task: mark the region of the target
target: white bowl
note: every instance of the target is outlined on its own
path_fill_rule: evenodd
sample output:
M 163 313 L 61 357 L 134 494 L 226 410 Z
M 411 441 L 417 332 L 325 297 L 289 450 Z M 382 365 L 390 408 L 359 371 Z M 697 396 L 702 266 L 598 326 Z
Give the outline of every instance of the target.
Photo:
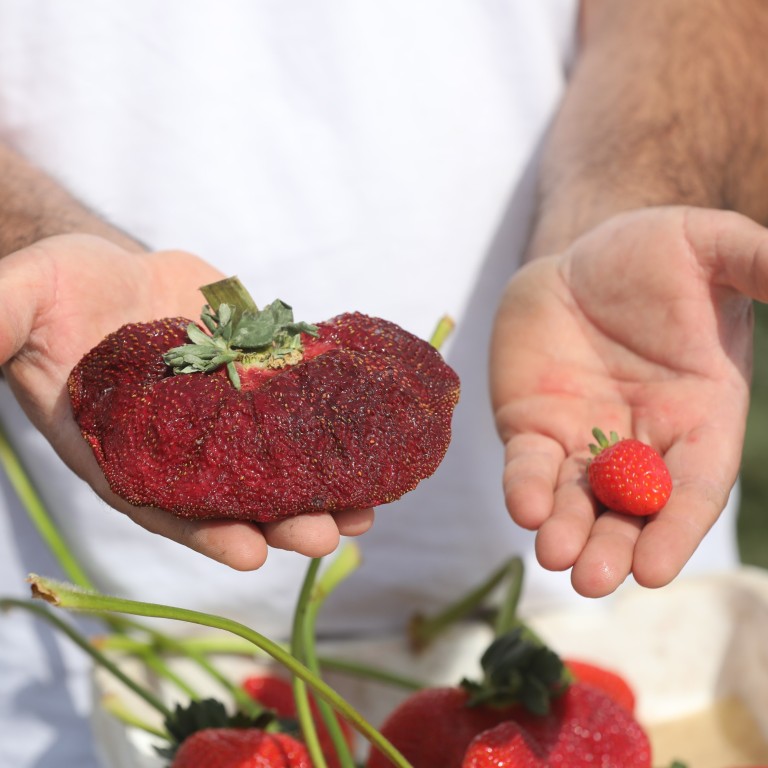
M 768 573 L 760 569 L 745 567 L 722 574 L 682 579 L 661 590 L 629 589 L 613 600 L 596 601 L 592 610 L 580 608 L 544 612 L 525 617 L 534 630 L 561 656 L 592 661 L 620 672 L 632 684 L 637 696 L 637 717 L 649 731 L 653 746 L 654 765 L 667 765 L 674 759 L 686 760 L 692 768 L 722 768 L 768 760 Z M 454 627 L 424 652 L 414 656 L 402 637 L 327 643 L 320 648 L 322 655 L 368 663 L 436 685 L 450 685 L 479 674 L 479 657 L 492 638 L 489 628 L 480 624 L 461 624 Z M 97 706 L 93 714 L 94 733 L 108 768 L 163 768 L 167 764 L 154 753 L 157 740 L 134 728 L 125 727 Z M 377 726 L 405 695 L 403 691 L 378 683 L 336 673 L 326 675 L 326 681 Z M 157 723 L 155 712 L 100 669 L 93 677 L 96 696 L 118 695 L 140 716 Z M 235 681 L 269 663 L 261 657 L 226 657 L 217 658 L 216 664 Z M 178 670 L 206 695 L 227 696 L 193 665 L 180 660 Z M 154 683 L 136 661 L 128 658 L 121 661 L 127 671 L 150 685 Z M 155 687 L 168 703 L 179 697 L 164 684 Z

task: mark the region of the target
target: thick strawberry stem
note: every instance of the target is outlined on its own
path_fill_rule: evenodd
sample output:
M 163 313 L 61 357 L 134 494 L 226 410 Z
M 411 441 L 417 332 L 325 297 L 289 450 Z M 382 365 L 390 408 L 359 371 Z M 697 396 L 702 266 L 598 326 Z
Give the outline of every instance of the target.
M 166 730 L 157 727 L 146 720 L 137 716 L 132 710 L 127 707 L 125 703 L 120 697 L 113 694 L 108 694 L 100 699 L 99 704 L 105 711 L 126 726 L 138 729 L 167 741 L 170 737 Z
M 471 705 L 486 704 L 501 706 L 518 703 L 534 714 L 545 714 L 549 711 L 551 700 L 563 694 L 571 681 L 570 674 L 558 655 L 548 647 L 518 616 L 517 609 L 521 593 L 524 573 L 522 559 L 511 560 L 509 572 L 510 581 L 505 598 L 497 614 L 495 625 L 495 638 L 480 659 L 484 679 L 477 681 L 463 679 L 462 686 L 469 692 Z
M 0 609 L 18 608 L 31 612 L 55 626 L 61 633 L 65 635 L 100 666 L 105 669 L 142 699 L 162 716 L 167 717 L 171 715 L 171 711 L 152 692 L 140 685 L 122 671 L 120 667 L 93 646 L 80 632 L 38 603 L 10 598 L 1 598 L 0 603 Z
M 387 756 L 396 768 L 413 768 L 399 751 L 355 709 L 347 701 L 304 665 L 278 644 L 252 629 L 231 619 L 188 609 L 111 597 L 94 592 L 85 591 L 66 584 L 32 574 L 28 579 L 31 585 L 33 596 L 61 608 L 96 613 L 114 612 L 190 623 L 230 632 L 250 641 L 308 684 L 318 697 L 326 701 L 347 720 L 355 729 Z
M 293 654 L 301 659 L 315 674 L 320 675 L 320 666 L 315 649 L 316 625 L 317 616 L 324 602 L 337 586 L 350 575 L 360 564 L 360 550 L 355 544 L 347 544 L 333 560 L 318 579 L 321 560 L 317 559 L 310 562 L 296 610 L 292 646 Z M 340 764 L 344 768 L 356 768 L 346 740 L 333 710 L 325 701 L 319 700 L 318 705 L 321 716 L 331 738 Z M 307 711 L 309 705 L 305 683 L 295 677 L 295 689 L 297 701 L 302 698 L 304 707 Z M 316 768 L 320 768 L 321 764 L 315 762 Z
M 293 680 L 293 686 L 297 715 L 301 728 L 303 739 L 307 747 L 314 768 L 327 768 L 312 714 L 306 682 L 296 675 Z M 293 628 L 291 642 L 291 652 L 294 658 L 301 660 L 311 668 L 307 661 L 305 638 L 305 629 L 307 609 L 315 577 L 322 561 L 318 558 L 310 559 L 308 571 L 305 577 L 294 614 Z
M 448 337 L 453 332 L 455 325 L 454 321 L 450 316 L 446 315 L 439 320 L 437 325 L 430 338 L 429 342 L 435 349 L 440 350 Z
M 80 564 L 53 519 L 8 437 L 5 429 L 0 422 L 0 462 L 27 515 L 67 578 L 75 585 L 87 590 L 93 590 L 94 586 L 85 570 Z M 174 674 L 157 653 L 150 650 L 154 646 L 173 646 L 176 641 L 125 617 L 107 615 L 104 620 L 108 627 L 121 636 L 128 637 L 127 632 L 136 630 L 150 635 L 154 642 L 146 647 L 143 660 L 159 675 L 172 683 L 192 698 L 196 697 L 194 691 L 179 676 Z M 201 653 L 188 653 L 192 658 L 215 679 L 231 691 L 239 706 L 246 711 L 253 713 L 255 704 L 251 698 L 219 673 Z
M 51 552 L 67 578 L 74 584 L 87 588 L 91 586 L 89 578 L 73 554 L 68 544 L 58 529 L 9 440 L 5 429 L 0 422 L 0 462 L 29 519 Z
M 508 579 L 513 577 L 516 572 L 522 568 L 522 562 L 519 557 L 514 557 L 504 563 L 479 585 L 439 612 L 431 616 L 416 615 L 411 620 L 409 627 L 409 642 L 413 650 L 418 651 L 423 650 L 452 625 L 467 617 L 477 610 L 501 583 Z

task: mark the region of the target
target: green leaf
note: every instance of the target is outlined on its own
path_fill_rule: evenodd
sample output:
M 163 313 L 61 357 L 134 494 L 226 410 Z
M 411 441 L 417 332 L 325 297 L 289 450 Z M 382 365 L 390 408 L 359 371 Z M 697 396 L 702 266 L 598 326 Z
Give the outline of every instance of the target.
M 196 345 L 208 345 L 213 343 L 213 339 L 202 331 L 196 324 L 190 323 L 187 327 L 187 334 L 190 340 Z
M 465 680 L 461 682 L 470 695 L 469 700 L 470 706 L 482 703 L 502 706 L 519 703 L 534 713 L 542 714 L 548 712 L 551 699 L 558 697 L 567 689 L 569 677 L 566 669 L 559 657 L 523 626 L 518 626 L 496 638 L 487 648 L 480 661 L 484 676 L 483 680 L 479 682 Z

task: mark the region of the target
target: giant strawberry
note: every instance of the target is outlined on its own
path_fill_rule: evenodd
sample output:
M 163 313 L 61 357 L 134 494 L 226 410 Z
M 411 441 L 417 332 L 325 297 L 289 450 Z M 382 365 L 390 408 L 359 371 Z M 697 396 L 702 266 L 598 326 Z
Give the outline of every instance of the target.
M 114 492 L 134 504 L 153 506 L 187 517 L 244 519 L 265 522 L 307 512 L 365 508 L 396 500 L 434 472 L 448 447 L 452 414 L 459 395 L 459 380 L 434 347 L 390 322 L 354 312 L 315 325 L 294 322 L 291 308 L 279 300 L 258 311 L 245 292 L 235 292 L 232 304 L 222 300 L 221 283 L 201 288 L 208 302 L 201 317 L 206 329 L 180 317 L 122 326 L 85 355 L 70 374 L 68 385 L 74 415 Z

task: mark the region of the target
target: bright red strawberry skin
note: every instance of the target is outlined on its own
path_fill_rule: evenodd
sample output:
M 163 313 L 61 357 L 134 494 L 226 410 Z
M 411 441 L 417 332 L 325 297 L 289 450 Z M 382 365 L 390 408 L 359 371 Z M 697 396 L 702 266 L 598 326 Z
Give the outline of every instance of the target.
M 388 717 L 380 730 L 403 754 L 415 768 L 464 768 L 463 761 L 471 744 L 479 735 L 507 722 L 516 723 L 525 738 L 530 751 L 544 760 L 541 766 L 548 768 L 651 768 L 650 744 L 645 732 L 629 711 L 604 692 L 590 685 L 577 682 L 571 685 L 565 694 L 553 701 L 550 713 L 544 716 L 534 715 L 518 706 L 495 708 L 488 706 L 467 707 L 467 693 L 461 688 L 424 689 L 410 697 Z M 365 768 L 391 768 L 391 763 L 374 749 Z M 502 741 L 495 746 L 501 751 L 495 763 L 486 749 L 487 765 L 501 768 L 507 765 L 502 759 L 507 745 Z
M 462 768 L 518 768 L 549 768 L 544 753 L 520 725 L 512 721 L 507 721 L 487 731 L 480 733 L 469 745 L 462 762 Z
M 549 768 L 651 768 L 651 749 L 648 737 L 644 730 L 627 709 L 616 702 L 606 693 L 590 685 L 577 682 L 571 685 L 565 695 L 554 703 L 560 727 L 554 740 L 541 739 Z M 527 729 L 532 730 L 527 722 Z
M 307 512 L 369 507 L 396 500 L 434 472 L 448 448 L 452 413 L 459 396 L 459 378 L 431 345 L 387 321 L 353 312 L 319 324 L 317 338 L 304 334 L 304 361 L 267 374 L 241 369 L 242 389 L 233 388 L 223 368 L 213 373 L 172 375 L 161 355 L 185 342 L 189 319 L 173 318 L 121 327 L 84 356 L 69 376 L 68 386 L 75 419 L 93 450 L 113 492 L 133 504 L 157 507 L 185 517 L 244 519 L 265 522 Z
M 661 455 L 650 446 L 638 440 L 629 438 L 622 440 L 602 449 L 590 462 L 588 468 L 589 483 L 597 499 L 610 510 L 638 516 L 643 516 L 656 513 L 666 504 L 672 489 L 671 476 Z
M 297 718 L 296 705 L 292 686 L 290 682 L 284 678 L 269 674 L 251 675 L 243 681 L 242 686 L 251 697 L 265 707 L 272 710 L 279 716 L 285 718 Z M 334 768 L 339 765 L 339 760 L 335 752 L 333 740 L 328 729 L 318 711 L 316 704 L 310 693 L 310 703 L 317 732 L 320 747 L 330 768 Z M 341 730 L 350 749 L 354 749 L 355 734 L 352 728 L 346 720 L 337 718 Z
M 305 746 L 285 733 L 267 733 L 258 729 L 213 728 L 198 731 L 183 741 L 176 753 L 170 768 L 269 768 L 313 768 Z
M 422 689 L 408 698 L 392 712 L 380 729 L 383 735 L 390 740 L 415 768 L 461 768 L 465 752 L 474 738 L 479 734 L 511 719 L 525 724 L 530 716 L 518 706 L 495 708 L 484 706 L 468 707 L 468 693 L 460 687 Z M 391 762 L 376 750 L 372 750 L 365 768 L 391 768 Z M 552 719 L 542 717 L 542 727 L 547 723 L 552 724 Z
M 623 706 L 630 712 L 634 712 L 636 701 L 634 690 L 624 677 L 612 670 L 590 662 L 576 659 L 563 659 L 564 663 L 572 674 L 576 681 L 589 684 L 605 692 L 615 701 Z

